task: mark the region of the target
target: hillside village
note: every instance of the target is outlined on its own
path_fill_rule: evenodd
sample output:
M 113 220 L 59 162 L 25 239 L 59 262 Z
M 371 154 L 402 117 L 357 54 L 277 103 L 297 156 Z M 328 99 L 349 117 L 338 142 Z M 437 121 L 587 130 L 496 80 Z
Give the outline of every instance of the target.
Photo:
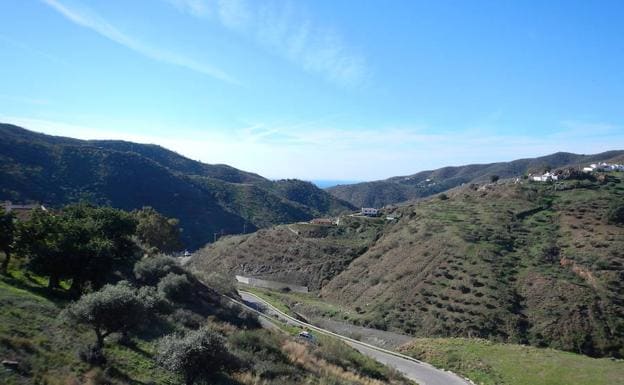
M 531 181 L 542 182 L 547 182 L 556 181 L 562 179 L 573 179 L 578 176 L 577 170 L 573 168 L 569 168 L 567 169 L 560 169 L 553 171 L 547 171 L 540 175 L 536 175 L 530 174 L 529 177 Z M 589 174 L 601 172 L 624 171 L 624 165 L 604 162 L 599 163 L 593 163 L 580 169 L 581 173 Z

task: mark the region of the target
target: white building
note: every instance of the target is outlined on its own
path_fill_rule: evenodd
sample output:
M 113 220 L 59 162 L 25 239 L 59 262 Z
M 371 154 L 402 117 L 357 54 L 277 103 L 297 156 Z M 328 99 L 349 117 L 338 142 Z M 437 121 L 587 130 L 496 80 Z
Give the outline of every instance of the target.
M 530 178 L 534 181 L 542 182 L 557 181 L 559 177 L 560 176 L 553 174 L 555 173 L 547 172 L 542 175 L 534 176 Z
M 361 208 L 361 215 L 372 216 L 377 216 L 379 210 L 375 208 Z

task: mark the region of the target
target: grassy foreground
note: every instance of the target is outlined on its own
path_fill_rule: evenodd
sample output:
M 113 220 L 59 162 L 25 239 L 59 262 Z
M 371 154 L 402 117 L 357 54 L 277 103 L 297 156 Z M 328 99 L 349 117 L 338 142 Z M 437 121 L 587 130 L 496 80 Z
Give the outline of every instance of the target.
M 577 354 L 555 350 L 520 345 L 495 343 L 480 339 L 450 338 L 420 338 L 403 347 L 402 352 L 442 368 L 454 371 L 471 379 L 477 384 L 495 385 L 613 385 L 624 384 L 624 360 L 597 359 Z
M 76 352 L 86 343 L 93 339 L 91 331 L 81 327 L 68 327 L 60 323 L 57 317 L 65 303 L 46 296 L 42 287 L 26 285 L 21 281 L 4 277 L 0 282 L 0 359 L 18 362 L 18 369 L 14 371 L 0 370 L 0 384 L 27 384 L 34 383 L 54 385 L 77 384 L 84 382 L 92 384 L 101 384 L 104 377 L 115 379 L 119 383 L 174 383 L 175 376 L 158 367 L 152 358 L 155 351 L 155 341 L 137 340 L 136 346 L 128 347 L 109 343 L 108 365 L 105 374 L 103 369 L 89 366 L 80 360 Z
M 171 385 L 183 383 L 181 378 L 158 365 L 156 355 L 160 333 L 155 328 L 149 328 L 131 336 L 131 343 L 122 343 L 114 333 L 106 340 L 104 347 L 106 362 L 100 365 L 86 364 L 77 354 L 84 346 L 94 341 L 93 332 L 85 327 L 62 323 L 58 316 L 61 310 L 70 303 L 59 294 L 53 295 L 46 289 L 44 280 L 18 269 L 11 269 L 8 276 L 0 275 L 0 359 L 11 362 L 0 367 L 0 384 L 13 385 L 95 385 L 156 384 Z M 210 326 L 225 338 L 227 348 L 237 366 L 233 371 L 216 376 L 208 383 L 215 385 L 294 385 L 304 384 L 327 385 L 414 385 L 397 371 L 361 354 L 340 341 L 319 334 L 317 344 L 308 344 L 292 336 L 299 332 L 300 328 L 285 328 L 284 332 L 242 326 L 219 319 L 219 312 L 205 318 L 187 311 L 175 311 L 161 319 L 162 327 L 166 324 L 173 330 L 181 331 L 194 327 L 185 321 L 195 320 L 199 324 Z

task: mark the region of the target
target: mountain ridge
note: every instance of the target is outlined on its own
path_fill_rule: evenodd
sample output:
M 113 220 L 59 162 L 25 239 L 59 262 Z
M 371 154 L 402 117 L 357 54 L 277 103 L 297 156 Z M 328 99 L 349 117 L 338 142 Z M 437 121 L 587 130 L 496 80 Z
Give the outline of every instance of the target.
M 0 124 L 0 161 L 0 199 L 21 202 L 31 201 L 57 206 L 82 200 L 128 210 L 151 206 L 168 216 L 179 218 L 186 247 L 198 248 L 220 235 L 247 232 L 275 224 L 300 221 L 353 209 L 351 205 L 338 199 L 309 183 L 296 180 L 271 181 L 256 174 L 239 170 L 228 165 L 211 165 L 194 161 L 160 146 L 113 140 L 82 140 L 36 133 L 14 125 Z
M 519 177 L 529 172 L 540 172 L 547 168 L 556 168 L 610 160 L 624 157 L 624 150 L 611 150 L 600 153 L 587 155 L 564 152 L 559 152 L 539 157 L 518 159 L 506 162 L 471 164 L 459 166 L 447 166 L 437 169 L 421 171 L 411 175 L 390 177 L 382 180 L 335 186 L 325 189 L 338 198 L 349 202 L 358 207 L 382 207 L 389 204 L 399 203 L 436 194 L 466 183 L 477 183 L 487 181 L 492 175 L 502 178 Z

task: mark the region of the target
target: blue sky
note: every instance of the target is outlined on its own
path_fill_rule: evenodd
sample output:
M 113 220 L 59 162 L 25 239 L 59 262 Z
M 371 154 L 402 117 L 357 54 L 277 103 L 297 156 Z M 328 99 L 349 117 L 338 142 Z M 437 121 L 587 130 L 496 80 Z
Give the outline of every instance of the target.
M 76 0 L 5 0 L 0 3 L 0 120 L 42 132 L 88 139 L 110 138 L 160 144 L 194 159 L 210 163 L 224 163 L 273 178 L 372 180 L 448 165 L 509 160 L 561 151 L 591 153 L 624 147 L 624 1 L 478 1 L 166 0 L 98 1 Z

